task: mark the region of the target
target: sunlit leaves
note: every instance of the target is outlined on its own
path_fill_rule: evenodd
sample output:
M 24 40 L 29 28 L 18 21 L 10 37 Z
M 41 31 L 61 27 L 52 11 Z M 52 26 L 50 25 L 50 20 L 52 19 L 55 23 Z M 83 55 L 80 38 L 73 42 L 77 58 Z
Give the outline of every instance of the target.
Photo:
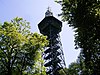
M 31 33 L 30 30 L 29 22 L 27 22 L 21 18 L 15 17 L 17 18 L 15 18 L 9 22 L 4 22 L 4 24 L 0 25 L 0 69 L 3 69 L 0 72 L 1 75 L 5 75 L 6 74 L 10 75 L 17 74 L 21 75 L 25 73 L 31 74 L 33 69 L 37 69 L 33 67 L 34 64 L 38 62 L 39 64 L 42 63 L 43 65 L 43 60 L 41 54 L 42 56 L 43 48 L 44 47 L 48 45 L 48 41 L 46 40 L 46 36 L 41 35 L 37 33 Z M 38 73 L 39 72 L 41 68 L 39 66 L 38 68 L 39 69 Z M 44 65 L 40 66 L 42 67 Z M 45 72 L 45 70 L 42 71 Z

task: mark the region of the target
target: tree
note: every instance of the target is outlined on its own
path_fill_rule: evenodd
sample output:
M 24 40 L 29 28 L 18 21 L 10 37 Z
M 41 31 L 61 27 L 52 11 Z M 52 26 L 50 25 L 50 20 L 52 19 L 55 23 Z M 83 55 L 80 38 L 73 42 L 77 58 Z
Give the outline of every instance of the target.
M 60 16 L 61 14 L 64 21 L 68 21 L 70 27 L 72 27 L 75 31 L 75 44 L 76 48 L 80 48 L 81 50 L 81 54 L 83 59 L 85 63 L 85 68 L 87 69 L 85 73 L 88 73 L 85 75 L 99 75 L 100 73 L 100 64 L 99 66 L 100 58 L 100 32 L 99 34 L 100 30 L 100 0 L 61 0 L 63 1 L 58 1 L 62 6 L 62 14 L 61 12 Z
M 59 73 L 58 75 L 67 75 L 66 72 L 67 74 L 67 68 L 62 68 L 64 69 L 58 70 L 58 74 Z
M 43 51 L 43 47 L 45 47 L 48 43 L 47 39 L 46 41 L 46 36 L 41 35 L 37 33 L 31 33 L 30 30 L 29 22 L 27 22 L 21 18 L 16 17 L 15 19 L 11 20 L 11 22 L 4 22 L 4 24 L 2 25 L 0 25 L 0 75 L 22 75 L 26 74 L 30 75 L 30 74 L 32 75 L 34 73 L 34 69 L 44 68 L 43 67 L 43 66 L 36 68 L 32 67 L 38 62 L 39 64 L 40 62 L 43 63 L 43 61 L 41 55 Z M 44 70 L 39 73 L 45 72 L 45 69 L 42 69 Z
M 68 69 L 67 70 L 67 75 L 79 75 L 80 69 L 80 65 L 78 63 L 74 62 L 70 64 Z
M 80 75 L 82 70 L 81 71 L 80 63 L 78 62 L 73 62 L 68 66 L 70 67 L 59 70 L 59 75 Z

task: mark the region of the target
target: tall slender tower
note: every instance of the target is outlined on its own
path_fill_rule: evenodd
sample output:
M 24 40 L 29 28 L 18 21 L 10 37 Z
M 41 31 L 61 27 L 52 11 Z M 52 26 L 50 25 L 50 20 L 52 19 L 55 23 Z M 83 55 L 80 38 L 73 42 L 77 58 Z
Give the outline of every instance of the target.
M 45 12 L 45 17 L 38 25 L 38 27 L 40 31 L 41 34 L 42 32 L 42 34 L 47 36 L 48 38 L 47 39 L 49 40 L 49 44 L 45 51 L 44 52 L 43 58 L 45 59 L 45 64 L 44 65 L 47 69 L 47 74 L 52 75 L 59 75 L 58 70 L 60 70 L 66 67 L 65 65 L 64 56 L 62 49 L 62 45 L 60 39 L 60 35 L 59 34 L 61 31 L 62 26 L 62 22 L 57 19 L 53 16 L 53 14 L 49 8 L 48 9 L 46 13 Z

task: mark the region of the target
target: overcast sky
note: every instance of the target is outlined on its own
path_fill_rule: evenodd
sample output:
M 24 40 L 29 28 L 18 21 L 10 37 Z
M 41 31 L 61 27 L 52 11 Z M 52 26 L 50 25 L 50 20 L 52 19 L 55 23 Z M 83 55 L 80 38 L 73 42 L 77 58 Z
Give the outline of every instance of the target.
M 31 31 L 33 32 L 37 32 L 39 33 L 38 27 L 37 26 L 40 21 L 45 17 L 45 13 L 48 7 L 48 6 L 52 8 L 51 9 L 53 13 L 54 16 L 60 20 L 61 20 L 60 17 L 56 16 L 60 13 L 61 13 L 61 6 L 58 4 L 53 1 L 55 0 L 0 0 L 0 22 L 3 23 L 5 21 L 9 21 L 14 18 L 18 16 L 18 17 L 22 17 L 23 18 L 29 22 L 30 22 L 31 27 Z M 65 58 L 65 61 L 68 68 L 68 65 L 72 62 L 73 62 L 77 59 L 77 55 L 78 56 L 80 51 L 79 50 L 75 50 L 74 47 L 74 34 L 72 28 L 69 28 L 67 24 L 65 23 L 63 23 L 63 26 L 61 34 L 60 32 L 61 37 L 61 41 L 63 46 L 63 50 Z

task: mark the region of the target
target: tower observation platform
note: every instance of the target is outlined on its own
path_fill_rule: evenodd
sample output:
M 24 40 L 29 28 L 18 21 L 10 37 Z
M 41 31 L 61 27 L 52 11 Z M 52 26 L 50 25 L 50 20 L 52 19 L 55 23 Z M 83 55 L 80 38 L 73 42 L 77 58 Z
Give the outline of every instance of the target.
M 45 35 L 49 38 L 46 38 L 49 40 L 49 44 L 47 48 L 46 46 L 44 53 L 43 52 L 43 57 L 45 61 L 44 67 L 45 66 L 46 67 L 46 71 L 47 75 L 59 75 L 59 72 L 58 71 L 65 68 L 66 67 L 65 63 L 64 56 L 62 48 L 62 46 L 59 33 L 61 32 L 62 28 L 62 22 L 58 20 L 58 19 L 53 16 L 53 14 L 49 8 L 48 8 L 47 12 L 45 14 L 45 18 L 38 24 L 38 28 L 39 28 L 41 34 Z

